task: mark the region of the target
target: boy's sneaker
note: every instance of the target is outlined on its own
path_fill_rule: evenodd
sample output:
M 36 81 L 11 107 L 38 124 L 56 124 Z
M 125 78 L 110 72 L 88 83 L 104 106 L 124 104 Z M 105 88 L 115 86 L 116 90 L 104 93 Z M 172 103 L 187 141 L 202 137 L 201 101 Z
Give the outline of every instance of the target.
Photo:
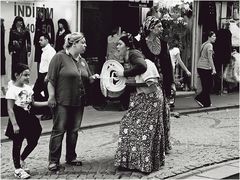
M 26 162 L 21 160 L 20 162 L 21 166 L 21 167 L 25 172 L 30 173 L 30 171 L 26 164 Z
M 30 178 L 30 175 L 25 171 L 21 168 L 17 169 L 14 171 L 14 176 L 20 179 L 26 179 Z

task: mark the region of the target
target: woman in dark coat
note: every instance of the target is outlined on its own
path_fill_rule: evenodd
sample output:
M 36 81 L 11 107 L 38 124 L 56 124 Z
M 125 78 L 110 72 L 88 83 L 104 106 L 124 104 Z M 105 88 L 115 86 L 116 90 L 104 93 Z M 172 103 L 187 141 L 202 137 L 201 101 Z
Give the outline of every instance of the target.
M 70 29 L 69 31 L 69 26 L 66 20 L 64 19 L 59 19 L 58 22 L 58 30 L 56 35 L 56 39 L 55 48 L 56 52 L 61 51 L 59 50 L 63 50 L 63 46 L 65 41 L 64 40 L 64 39 L 66 35 L 71 33 Z
M 34 39 L 33 41 L 35 48 L 35 52 L 34 61 L 37 62 L 37 69 L 39 70 L 40 61 L 41 61 L 42 48 L 39 43 L 39 39 L 42 34 L 46 34 L 47 33 L 49 35 L 50 39 L 49 43 L 53 46 L 54 44 L 55 38 L 55 34 L 53 20 L 52 21 L 51 17 L 47 16 L 47 12 L 46 14 L 44 7 L 43 9 L 38 11 L 36 19 L 35 27 L 36 31 L 35 29 Z
M 16 64 L 20 63 L 28 65 L 28 57 L 30 56 L 31 52 L 31 43 L 30 34 L 28 30 L 25 26 L 23 18 L 19 16 L 16 16 L 12 25 L 12 27 L 10 30 L 9 42 L 8 47 L 10 55 L 12 55 L 12 70 Z
M 165 140 L 165 152 L 168 153 L 171 148 L 170 142 L 169 137 L 170 139 L 170 110 L 168 102 L 170 100 L 168 100 L 171 94 L 171 89 L 175 90 L 174 78 L 173 73 L 173 69 L 168 48 L 167 43 L 160 38 L 163 31 L 163 29 L 161 21 L 157 18 L 153 16 L 148 16 L 144 24 L 143 33 L 140 41 L 141 44 L 141 48 L 142 52 L 146 58 L 154 62 L 156 66 L 157 67 L 161 78 L 160 79 L 161 83 L 160 83 L 163 89 L 164 98 L 163 115 L 164 128 Z

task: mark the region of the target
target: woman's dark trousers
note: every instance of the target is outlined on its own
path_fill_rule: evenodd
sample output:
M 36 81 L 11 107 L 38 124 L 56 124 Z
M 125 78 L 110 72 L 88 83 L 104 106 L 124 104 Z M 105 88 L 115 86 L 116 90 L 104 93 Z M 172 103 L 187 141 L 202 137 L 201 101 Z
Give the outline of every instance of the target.
M 208 107 L 212 104 L 211 103 L 210 95 L 213 81 L 212 83 L 212 70 L 209 70 L 197 68 L 197 71 L 200 77 L 202 88 L 202 89 L 201 93 L 197 95 L 195 99 L 199 101 L 203 104 L 204 107 Z

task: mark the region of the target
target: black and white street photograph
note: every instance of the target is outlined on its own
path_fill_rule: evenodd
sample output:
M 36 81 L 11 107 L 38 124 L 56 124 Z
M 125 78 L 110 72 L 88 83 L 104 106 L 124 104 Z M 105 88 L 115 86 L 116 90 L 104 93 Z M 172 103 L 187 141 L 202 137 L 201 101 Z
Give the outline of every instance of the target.
M 239 0 L 101 0 L 0 0 L 1 34 L 1 127 L 0 136 L 1 140 L 0 179 L 173 179 L 206 180 L 239 179 L 240 122 L 239 107 L 240 57 L 240 37 Z

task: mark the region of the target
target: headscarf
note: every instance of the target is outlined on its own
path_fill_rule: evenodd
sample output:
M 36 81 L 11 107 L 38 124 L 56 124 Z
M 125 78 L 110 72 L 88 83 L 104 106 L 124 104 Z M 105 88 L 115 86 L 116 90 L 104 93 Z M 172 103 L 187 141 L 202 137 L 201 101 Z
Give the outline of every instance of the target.
M 135 48 L 134 44 L 134 40 L 132 35 L 130 33 L 126 33 L 128 34 L 123 36 L 119 39 L 124 42 L 126 46 L 130 48 L 130 49 L 134 49 Z
M 159 19 L 154 16 L 148 16 L 143 24 L 143 31 L 145 36 L 148 36 L 150 32 L 150 31 L 154 26 L 160 22 L 161 22 Z

